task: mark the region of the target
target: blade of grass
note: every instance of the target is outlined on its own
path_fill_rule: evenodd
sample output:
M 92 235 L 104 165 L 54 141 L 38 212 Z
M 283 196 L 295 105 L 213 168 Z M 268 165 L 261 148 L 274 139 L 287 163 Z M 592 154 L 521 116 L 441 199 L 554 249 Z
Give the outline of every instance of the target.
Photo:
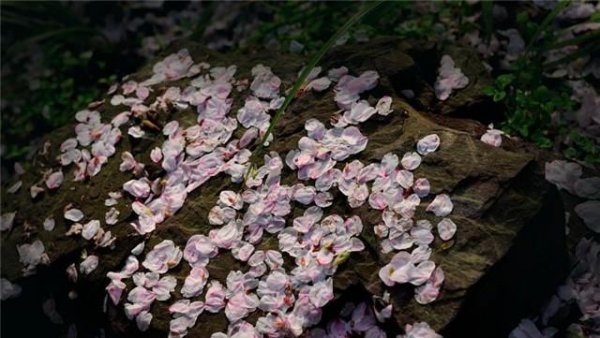
M 482 1 L 482 16 L 484 28 L 484 36 L 487 42 L 491 38 L 493 27 L 493 1 L 489 0 L 491 1 Z
M 555 7 L 545 18 L 542 22 L 538 27 L 526 47 L 524 55 L 527 55 L 534 43 L 552 22 L 555 18 L 564 8 L 570 4 L 570 0 L 561 0 Z
M 67 42 L 69 37 L 86 34 L 89 38 L 89 36 L 100 36 L 106 43 L 111 44 L 106 37 L 101 31 L 94 29 L 86 27 L 70 27 L 68 28 L 58 29 L 42 33 L 21 41 L 15 44 L 8 49 L 7 54 L 10 54 L 25 45 L 36 43 L 41 43 L 54 40 L 52 39 L 62 39 Z
M 281 107 L 277 110 L 272 119 L 270 124 L 253 153 L 250 160 L 250 167 L 247 173 L 248 174 L 252 171 L 255 166 L 257 160 L 264 151 L 265 144 L 271 134 L 274 127 L 276 126 L 283 115 L 286 109 L 295 97 L 312 70 L 327 52 L 334 46 L 335 42 L 366 14 L 380 5 L 383 1 L 378 1 L 366 3 L 365 7 L 355 14 L 339 29 L 336 32 L 319 50 L 311 59 L 308 64 L 303 70 L 294 84 L 292 88 L 288 93 Z

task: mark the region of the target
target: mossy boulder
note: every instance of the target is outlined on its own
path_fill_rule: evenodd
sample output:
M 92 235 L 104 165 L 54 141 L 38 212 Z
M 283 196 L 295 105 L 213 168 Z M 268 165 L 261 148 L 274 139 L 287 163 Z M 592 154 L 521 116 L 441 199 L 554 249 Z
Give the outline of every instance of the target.
M 432 245 L 434 261 L 443 268 L 446 276 L 441 297 L 430 305 L 420 305 L 413 300 L 411 287 L 399 286 L 390 289 L 394 306 L 394 320 L 387 325 L 390 333 L 400 333 L 404 324 L 424 320 L 446 337 L 504 337 L 524 317 L 536 310 L 566 275 L 567 265 L 564 237 L 564 213 L 556 190 L 544 181 L 536 153 L 527 145 L 508 140 L 502 148 L 495 148 L 478 141 L 486 126 L 473 120 L 452 118 L 430 113 L 441 109 L 431 94 L 439 53 L 434 46 L 386 38 L 358 46 L 345 46 L 332 51 L 321 64 L 326 68 L 345 65 L 355 74 L 365 70 L 377 70 L 381 76 L 380 85 L 366 97 L 372 104 L 383 94 L 392 96 L 394 113 L 387 117 L 375 117 L 359 127 L 369 139 L 367 149 L 355 157 L 364 162 L 379 160 L 388 152 L 401 154 L 413 150 L 417 140 L 434 132 L 441 137 L 440 150 L 426 157 L 414 174 L 430 179 L 433 193 L 449 192 L 455 204 L 453 219 L 458 226 L 457 236 L 449 242 L 438 240 Z M 131 249 L 140 242 L 147 240 L 146 250 L 164 239 L 171 239 L 182 248 L 193 234 L 207 234 L 211 227 L 206 218 L 222 189 L 240 189 L 223 176 L 217 176 L 189 195 L 182 209 L 163 223 L 150 236 L 140 237 L 129 224 L 134 218 L 128 198 L 119 202 L 119 223 L 105 228 L 117 236 L 114 249 L 97 249 L 81 238 L 64 236 L 69 227 L 62 217 L 66 204 L 76 205 L 90 218 L 103 219 L 108 208 L 103 203 L 110 191 L 119 191 L 130 176 L 118 170 L 121 152 L 130 151 L 140 162 L 149 163 L 149 150 L 162 143 L 162 134 L 149 132 L 139 141 L 124 136 L 116 152 L 97 176 L 84 182 L 72 182 L 72 169 L 65 169 L 65 181 L 58 191 L 45 193 L 32 201 L 27 188 L 41 179 L 44 169 L 60 166 L 56 160 L 60 143 L 74 134 L 72 124 L 45 136 L 50 143 L 47 154 L 38 155 L 23 179 L 23 188 L 14 195 L 3 192 L 2 212 L 18 210 L 14 228 L 1 238 L 2 276 L 23 286 L 23 295 L 3 303 L 2 333 L 8 336 L 60 336 L 66 328 L 47 323 L 41 311 L 41 302 L 52 295 L 60 312 L 67 323 L 75 323 L 81 336 L 90 336 L 103 327 L 107 337 L 166 336 L 170 317 L 167 308 L 173 302 L 154 302 L 152 311 L 154 317 L 149 332 L 141 333 L 124 315 L 122 308 L 104 304 L 107 271 L 119 270 Z M 370 299 L 370 294 L 381 295 L 385 288 L 376 273 L 392 256 L 381 254 L 372 228 L 380 219 L 380 213 L 365 206 L 352 210 L 339 195 L 330 209 L 346 216 L 359 215 L 365 225 L 361 238 L 368 248 L 350 257 L 338 270 L 334 278 L 336 297 L 324 310 L 324 319 L 335 315 L 346 299 Z M 284 154 L 293 149 L 304 134 L 303 122 L 312 117 L 326 123 L 336 110 L 332 90 L 321 93 L 305 92 L 294 101 L 275 130 L 275 140 L 268 149 Z M 250 78 L 250 68 L 259 63 L 270 66 L 283 81 L 283 88 L 289 89 L 305 61 L 301 57 L 263 52 L 253 54 L 215 53 L 192 43 L 182 43 L 170 49 L 188 48 L 195 62 L 207 61 L 212 65 L 238 65 L 238 77 Z M 473 66 L 465 72 L 474 85 L 450 98 L 451 110 L 458 114 L 472 103 L 485 101 L 477 86 L 490 81 L 478 60 L 470 57 L 464 64 Z M 34 276 L 22 277 L 16 246 L 36 238 L 42 239 L 51 262 Z M 100 256 L 100 267 L 74 284 L 69 284 L 65 274 L 66 267 L 79 259 L 83 250 Z M 224 314 L 201 314 L 189 337 L 208 337 L 212 332 L 225 331 L 227 323 Z M 244 268 L 226 252 L 213 259 L 208 267 L 211 277 L 223 281 L 230 270 Z M 165 122 L 175 118 L 185 125 L 194 122 L 195 111 L 188 110 L 159 117 Z M 109 96 L 98 109 L 107 121 L 123 110 L 109 104 Z M 181 297 L 178 290 L 190 270 L 186 263 L 168 272 L 179 278 L 175 298 Z M 54 231 L 43 231 L 42 222 L 51 214 L 57 223 Z M 129 78 L 139 80 L 147 78 L 152 68 L 151 63 Z M 277 241 L 266 235 L 258 248 L 276 248 Z M 415 101 L 405 101 L 400 93 L 407 88 L 415 91 Z M 235 93 L 232 113 L 243 104 L 242 94 Z M 184 85 L 188 80 L 181 80 L 155 89 L 154 96 L 172 85 Z M 285 172 L 283 182 L 293 181 L 292 172 Z M 67 298 L 70 289 L 79 295 L 74 301 Z M 23 326 L 23 320 L 36 324 Z M 294 216 L 303 209 L 294 208 Z M 251 314 L 250 323 L 258 317 Z

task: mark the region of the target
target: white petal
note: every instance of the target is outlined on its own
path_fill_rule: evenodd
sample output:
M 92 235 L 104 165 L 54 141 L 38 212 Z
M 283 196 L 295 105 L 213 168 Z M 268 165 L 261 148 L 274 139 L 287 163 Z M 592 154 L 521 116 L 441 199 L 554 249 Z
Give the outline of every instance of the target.
M 73 208 L 68 210 L 64 213 L 64 218 L 71 221 L 76 222 L 80 221 L 84 216 L 83 212 L 81 210 Z
M 450 240 L 454 235 L 457 229 L 456 225 L 452 220 L 448 218 L 444 218 L 437 224 L 437 228 L 440 238 L 445 241 Z

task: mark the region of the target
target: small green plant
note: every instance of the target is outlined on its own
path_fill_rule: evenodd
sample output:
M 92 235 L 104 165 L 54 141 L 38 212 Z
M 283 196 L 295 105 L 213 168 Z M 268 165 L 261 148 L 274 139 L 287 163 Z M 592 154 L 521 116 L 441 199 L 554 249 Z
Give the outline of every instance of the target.
M 567 63 L 596 47 L 589 42 L 594 41 L 595 32 L 582 35 L 570 41 L 559 41 L 550 31 L 550 23 L 569 2 L 563 0 L 539 23 L 531 19 L 526 12 L 518 14 L 516 20 L 522 36 L 529 41 L 524 53 L 512 64 L 508 72 L 497 76 L 493 84 L 483 90 L 493 101 L 503 103 L 506 109 L 506 118 L 501 127 L 507 133 L 531 141 L 545 149 L 554 148 L 563 152 L 568 158 L 581 159 L 591 164 L 600 164 L 600 155 L 597 144 L 592 138 L 582 135 L 575 131 L 564 121 L 554 118 L 559 113 L 571 112 L 577 108 L 577 104 L 571 97 L 571 89 L 559 81 L 554 81 L 544 76 L 544 73 L 556 67 Z M 545 52 L 554 48 L 559 48 L 576 43 L 580 48 L 577 54 L 569 55 L 550 64 L 543 62 Z M 562 145 L 554 140 L 565 141 L 566 145 Z

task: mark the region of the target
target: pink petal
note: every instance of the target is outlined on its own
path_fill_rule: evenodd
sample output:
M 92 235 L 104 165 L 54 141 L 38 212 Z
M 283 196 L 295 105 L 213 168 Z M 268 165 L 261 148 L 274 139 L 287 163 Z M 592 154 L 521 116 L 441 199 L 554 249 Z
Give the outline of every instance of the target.
M 430 153 L 435 152 L 438 148 L 440 144 L 440 139 L 438 135 L 436 134 L 431 134 L 424 137 L 417 142 L 417 152 L 421 155 L 426 155 Z

